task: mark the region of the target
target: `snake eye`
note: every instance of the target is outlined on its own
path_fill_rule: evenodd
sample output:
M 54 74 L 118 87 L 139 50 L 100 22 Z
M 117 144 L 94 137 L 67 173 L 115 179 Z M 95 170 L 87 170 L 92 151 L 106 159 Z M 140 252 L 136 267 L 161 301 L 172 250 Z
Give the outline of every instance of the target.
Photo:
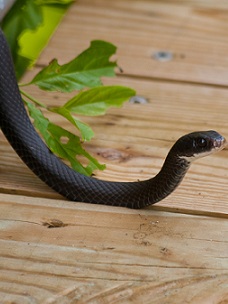
M 207 140 L 203 138 L 199 138 L 198 140 L 197 138 L 197 145 L 202 148 L 206 147 L 207 145 Z

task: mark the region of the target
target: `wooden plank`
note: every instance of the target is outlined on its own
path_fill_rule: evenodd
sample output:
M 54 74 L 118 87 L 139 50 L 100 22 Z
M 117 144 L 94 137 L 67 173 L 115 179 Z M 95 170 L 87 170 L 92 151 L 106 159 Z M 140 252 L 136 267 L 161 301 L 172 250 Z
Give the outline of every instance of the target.
M 94 206 L 87 206 L 83 204 L 73 204 L 69 202 L 10 195 L 1 195 L 0 204 L 1 211 L 0 218 L 1 229 L 0 234 L 0 297 L 5 304 L 13 301 L 20 303 L 72 303 L 77 301 L 81 303 L 129 303 L 134 299 L 134 303 L 151 303 L 151 297 L 154 303 L 165 303 L 167 296 L 170 303 L 183 303 L 183 298 L 189 303 L 225 303 L 228 299 L 227 287 L 228 281 L 227 256 L 228 248 L 227 239 L 228 223 L 226 219 L 221 219 L 184 215 L 148 210 L 129 210 L 121 208 Z M 54 220 L 65 224 L 61 227 L 49 229 L 45 224 Z
M 193 1 L 145 1 L 120 0 L 114 1 L 97 0 L 93 1 L 89 0 L 81 0 L 72 6 L 64 22 L 57 32 L 58 39 L 53 39 L 39 60 L 39 64 L 46 64 L 53 58 L 53 54 L 60 50 L 58 58 L 63 63 L 88 46 L 90 41 L 96 39 L 102 39 L 113 43 L 118 46 L 119 63 L 125 74 L 158 79 L 170 79 L 185 82 L 192 82 L 228 85 L 228 64 L 227 57 L 228 39 L 227 35 L 228 27 L 227 19 L 228 15 L 228 4 L 224 2 L 219 3 L 212 1 L 198 1 L 197 4 Z M 171 52 L 173 56 L 172 60 L 165 62 L 154 60 L 153 54 L 159 51 L 166 51 Z
M 200 160 L 193 165 L 182 184 L 173 195 L 156 205 L 144 210 L 132 210 L 71 202 L 64 200 L 35 177 L 25 166 L 0 133 L 0 303 L 62 303 L 176 303 L 228 303 L 227 222 L 228 213 L 227 196 L 227 149 L 215 155 Z M 148 99 L 148 103 L 141 105 L 128 103 L 121 109 L 112 109 L 103 118 L 86 117 L 82 119 L 93 127 L 96 137 L 87 147 L 92 154 L 107 165 L 107 171 L 97 173 L 96 177 L 109 180 L 129 180 L 146 179 L 157 173 L 170 147 L 178 137 L 188 132 L 201 129 L 215 129 L 228 138 L 227 103 L 228 95 L 227 86 L 227 1 L 173 1 L 121 0 L 111 1 L 97 0 L 79 0 L 74 4 L 38 62 L 38 66 L 43 65 L 55 57 L 59 58 L 61 63 L 68 61 L 87 47 L 92 39 L 104 39 L 118 45 L 118 62 L 125 72 L 115 79 L 105 79 L 103 83 L 125 85 L 135 88 L 138 94 Z M 67 97 L 61 94 L 48 94 L 31 87 L 29 93 L 50 105 L 60 105 Z M 165 62 L 157 62 L 150 55 L 159 50 L 173 52 L 173 60 Z M 66 121 L 56 115 L 49 114 L 50 120 L 74 131 Z M 37 70 L 26 74 L 25 82 L 31 77 Z M 195 215 L 177 214 L 178 211 Z
M 168 151 L 177 138 L 186 133 L 197 130 L 215 129 L 228 138 L 227 106 L 228 90 L 220 88 L 212 88 L 208 86 L 187 85 L 141 80 L 136 80 L 129 78 L 119 77 L 115 79 L 106 79 L 105 84 L 117 84 L 131 86 L 141 95 L 148 99 L 148 104 L 139 105 L 127 103 L 123 108 L 110 110 L 108 114 L 97 118 L 93 117 L 83 117 L 84 121 L 90 124 L 94 129 L 96 136 L 92 143 L 86 145 L 91 153 L 103 163 L 107 163 L 107 169 L 103 172 L 96 172 L 98 178 L 109 180 L 130 181 L 149 178 L 158 172 Z M 227 149 L 217 154 L 200 160 L 193 164 L 189 172 L 181 185 L 176 192 L 153 208 L 166 207 L 183 212 L 205 213 L 209 212 L 223 216 L 228 214 L 227 198 L 228 194 L 227 183 L 227 174 L 228 164 L 225 160 L 227 156 Z M 27 195 L 56 198 L 60 198 L 29 171 L 1 136 L 0 155 L 0 191 L 6 193 L 17 193 Z M 54 96 L 31 87 L 28 91 L 33 96 L 50 104 L 60 105 L 63 101 L 64 96 L 54 94 Z M 56 115 L 48 115 L 52 121 L 75 132 L 74 128 L 70 127 L 64 119 Z

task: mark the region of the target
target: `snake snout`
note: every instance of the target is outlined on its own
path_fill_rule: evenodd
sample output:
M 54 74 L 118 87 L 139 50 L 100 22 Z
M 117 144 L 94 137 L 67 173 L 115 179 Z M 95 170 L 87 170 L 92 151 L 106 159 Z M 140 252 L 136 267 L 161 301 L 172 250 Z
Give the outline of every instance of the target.
M 213 145 L 216 150 L 220 150 L 224 148 L 227 144 L 227 142 L 225 138 L 221 136 L 219 138 L 214 140 Z

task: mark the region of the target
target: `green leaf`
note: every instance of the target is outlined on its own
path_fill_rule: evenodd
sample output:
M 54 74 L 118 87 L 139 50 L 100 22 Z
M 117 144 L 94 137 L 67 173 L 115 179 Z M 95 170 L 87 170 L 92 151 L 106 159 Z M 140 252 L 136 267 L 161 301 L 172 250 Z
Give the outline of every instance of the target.
M 52 151 L 60 157 L 68 160 L 74 170 L 80 173 L 88 176 L 92 174 L 93 170 L 99 169 L 100 170 L 104 170 L 106 166 L 101 164 L 87 152 L 82 147 L 79 137 L 56 125 L 49 123 L 47 131 L 51 134 L 52 138 Z M 77 158 L 78 156 L 83 156 L 88 162 L 87 166 L 83 166 Z M 65 140 L 61 143 L 62 138 Z
M 16 77 L 18 79 L 20 79 L 22 76 L 26 71 L 28 67 L 32 64 L 33 60 L 28 58 L 24 56 L 22 56 L 18 54 L 15 59 L 14 61 Z
M 74 117 L 73 116 L 76 125 L 79 130 L 80 130 L 82 137 L 83 141 L 89 141 L 94 137 L 94 133 L 90 126 L 87 124 Z
M 17 0 L 3 20 L 0 25 L 5 33 L 7 39 L 10 46 L 11 51 L 15 67 L 17 79 L 21 77 L 28 67 L 33 64 L 48 41 L 51 35 L 65 13 L 67 9 L 74 0 Z
M 90 127 L 86 124 L 77 119 L 71 115 L 70 111 L 66 109 L 63 107 L 53 107 L 48 109 L 51 111 L 59 114 L 65 118 L 70 122 L 81 132 L 81 136 L 83 141 L 89 141 L 94 135 L 94 133 Z
M 11 50 L 12 55 L 16 69 L 17 77 L 23 73 L 25 65 L 27 66 L 30 62 L 30 60 L 18 54 L 20 49 L 20 44 L 19 46 L 18 40 L 24 30 L 31 29 L 33 30 L 42 23 L 43 18 L 42 15 L 42 11 L 40 7 L 36 5 L 35 1 L 27 0 L 17 0 L 9 12 L 6 16 L 1 24 L 1 26 L 5 34 Z
M 18 38 L 24 30 L 30 29 L 34 30 L 37 26 L 41 24 L 43 19 L 42 16 L 42 12 L 40 7 L 36 5 L 35 1 L 25 0 L 19 0 L 15 2 L 12 8 L 6 16 L 2 22 L 1 26 L 7 38 L 8 43 L 10 44 L 11 49 L 13 56 L 17 52 L 19 47 L 18 42 Z
M 100 86 L 102 87 L 97 87 L 89 90 L 81 92 L 67 102 L 63 107 L 69 111 L 77 114 L 93 116 L 97 115 L 101 115 L 105 113 L 107 109 L 111 106 L 118 107 L 122 106 L 123 102 L 127 100 L 131 97 L 135 95 L 135 91 L 129 88 L 121 86 Z
M 29 102 L 24 100 L 28 108 L 30 116 L 34 119 L 34 123 L 35 127 L 39 130 L 43 137 L 46 143 L 52 152 L 56 154 L 60 157 L 69 161 L 73 169 L 78 172 L 85 175 L 91 175 L 94 169 L 104 170 L 106 166 L 101 164 L 86 151 L 82 148 L 80 138 L 68 131 L 52 123 L 46 118 L 43 116 L 42 112 Z M 84 157 L 88 163 L 86 166 L 83 166 L 77 158 L 78 157 Z
M 48 119 L 43 116 L 42 112 L 38 109 L 31 103 L 23 99 L 24 103 L 27 105 L 29 112 L 30 116 L 34 119 L 34 122 L 33 123 L 38 130 L 39 130 L 48 146 L 51 139 L 50 140 L 50 135 L 47 131 L 48 126 L 50 122 L 49 121 Z
M 53 91 L 70 92 L 74 90 L 80 90 L 86 87 L 90 88 L 100 86 L 102 83 L 100 78 L 103 76 L 110 77 L 115 75 L 114 70 L 116 66 L 116 62 L 109 61 L 110 56 L 112 56 L 116 51 L 116 47 L 109 43 L 102 41 L 96 40 L 98 41 L 92 41 L 90 47 L 82 53 L 77 57 L 68 63 L 60 66 L 55 58 L 52 62 L 35 76 L 31 82 L 31 84 L 37 85 L 44 90 Z
M 40 5 L 54 5 L 52 4 L 57 5 L 55 4 L 60 5 L 67 5 L 75 1 L 76 0 L 36 0 L 36 3 Z

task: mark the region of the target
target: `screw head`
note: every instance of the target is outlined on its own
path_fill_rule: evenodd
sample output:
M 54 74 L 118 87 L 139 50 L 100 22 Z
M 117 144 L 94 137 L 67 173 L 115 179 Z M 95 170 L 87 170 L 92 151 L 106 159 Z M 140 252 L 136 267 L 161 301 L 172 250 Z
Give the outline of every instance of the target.
M 152 56 L 155 60 L 163 62 L 169 61 L 173 59 L 173 54 L 171 52 L 167 51 L 157 51 L 159 52 L 155 52 Z

